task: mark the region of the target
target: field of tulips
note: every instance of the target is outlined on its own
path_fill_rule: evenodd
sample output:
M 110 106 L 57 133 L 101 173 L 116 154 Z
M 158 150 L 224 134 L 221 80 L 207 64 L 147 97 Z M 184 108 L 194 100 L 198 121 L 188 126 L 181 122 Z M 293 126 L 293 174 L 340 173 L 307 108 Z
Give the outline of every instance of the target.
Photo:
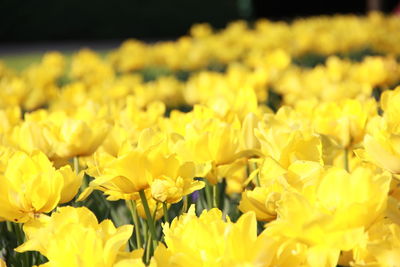
M 299 19 L 289 23 L 260 20 L 250 25 L 242 21 L 233 22 L 221 30 L 212 29 L 208 24 L 194 25 L 187 35 L 176 40 L 149 44 L 136 40 L 128 40 L 104 57 L 89 49 L 82 49 L 69 58 L 58 52 L 47 52 L 39 62 L 17 71 L 0 62 L 0 267 L 19 267 L 117 267 L 140 266 L 163 267 L 330 267 L 343 266 L 366 267 L 400 267 L 400 85 L 400 34 L 400 17 L 372 13 L 366 16 L 342 15 Z

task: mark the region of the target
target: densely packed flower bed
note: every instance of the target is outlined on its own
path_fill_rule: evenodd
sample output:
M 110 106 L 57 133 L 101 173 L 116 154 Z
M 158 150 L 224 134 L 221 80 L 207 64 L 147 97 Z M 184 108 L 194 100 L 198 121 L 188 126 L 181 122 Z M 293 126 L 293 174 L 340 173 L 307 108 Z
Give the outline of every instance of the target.
M 0 66 L 0 266 L 117 266 L 177 266 L 332 267 L 339 266 L 400 267 L 400 88 L 395 86 L 400 83 L 400 18 L 373 13 L 365 17 L 349 16 L 320 17 L 297 20 L 291 23 L 261 20 L 251 25 L 236 21 L 219 32 L 205 24 L 193 25 L 189 35 L 174 41 L 149 44 L 129 39 L 105 58 L 89 50 L 81 50 L 69 61 L 59 52 L 46 53 L 41 62 L 19 72 Z

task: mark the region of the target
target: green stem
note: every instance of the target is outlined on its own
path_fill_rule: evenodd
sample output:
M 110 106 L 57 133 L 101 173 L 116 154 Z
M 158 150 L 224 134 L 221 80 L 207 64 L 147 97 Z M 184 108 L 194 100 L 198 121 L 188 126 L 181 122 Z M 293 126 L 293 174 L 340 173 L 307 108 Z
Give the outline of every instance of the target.
M 154 221 L 151 214 L 149 206 L 147 200 L 144 190 L 140 190 L 139 193 L 142 203 L 146 216 L 147 222 L 151 235 L 151 236 L 153 243 L 153 247 L 155 248 L 157 244 L 157 238 L 155 226 Z
M 145 245 L 146 246 L 145 251 L 145 257 L 144 261 L 147 266 L 150 263 L 151 253 L 150 254 L 151 248 L 151 243 L 153 243 L 149 240 L 151 239 L 148 239 Z M 148 236 L 148 233 L 147 234 Z
M 218 208 L 219 205 L 218 204 L 219 200 L 218 202 L 218 184 L 214 185 L 212 187 L 213 206 L 214 208 Z
M 202 193 L 198 195 L 200 196 L 196 202 L 196 208 L 199 208 L 200 206 L 200 210 L 207 209 L 207 207 L 208 205 L 206 200 L 204 196 L 204 190 L 203 190 L 198 193 Z
M 156 217 L 158 208 L 159 202 L 156 202 L 155 208 L 153 212 L 152 219 L 155 224 L 156 224 Z
M 6 225 L 8 232 L 13 232 L 13 223 L 9 221 L 6 221 Z
M 146 244 L 146 240 L 149 240 L 149 233 L 147 223 L 144 223 L 142 219 L 140 219 L 142 228 L 141 231 L 142 229 L 142 233 L 144 237 L 143 239 L 144 241 L 144 245 Z
M 188 209 L 188 198 L 189 197 L 185 196 L 183 198 L 183 204 L 181 212 L 181 214 L 186 213 Z
M 166 202 L 163 202 L 163 206 L 164 220 L 165 223 L 169 222 L 168 211 L 168 210 Z
M 137 212 L 136 203 L 134 200 L 130 200 L 132 201 L 127 201 L 127 205 L 131 213 L 131 214 L 133 221 L 135 234 L 136 240 L 137 248 L 141 248 L 142 246 L 142 242 L 140 232 L 140 227 L 139 220 Z
M 211 189 L 209 184 L 208 181 L 205 187 L 205 192 L 207 205 L 208 209 L 211 209 L 212 207 L 212 202 Z
M 349 172 L 349 164 L 348 153 L 348 149 L 346 148 L 344 148 L 344 166 L 345 170 Z

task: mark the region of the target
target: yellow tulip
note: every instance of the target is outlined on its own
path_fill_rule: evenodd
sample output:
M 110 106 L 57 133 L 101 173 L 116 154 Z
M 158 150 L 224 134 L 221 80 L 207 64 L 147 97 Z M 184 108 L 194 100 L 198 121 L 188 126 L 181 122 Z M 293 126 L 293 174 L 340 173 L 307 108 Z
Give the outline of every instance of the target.
M 212 119 L 205 129 L 196 127 L 204 125 L 196 125 L 196 122 L 187 126 L 186 130 L 185 139 L 177 142 L 176 147 L 177 154 L 182 158 L 195 163 L 197 168 L 196 172 L 196 176 L 205 177 L 213 184 L 217 183 L 222 176 L 217 172 L 217 166 L 232 164 L 238 157 L 239 147 L 239 130 L 229 124 Z
M 7 267 L 6 263 L 3 261 L 4 260 L 0 258 L 0 267 Z
M 376 117 L 370 122 L 369 129 L 369 134 L 366 135 L 363 142 L 364 150 L 360 149 L 354 152 L 362 159 L 373 163 L 380 167 L 389 171 L 395 174 L 400 174 L 400 121 L 399 119 L 400 111 L 398 107 L 398 100 L 400 96 L 400 87 L 392 91 L 387 91 L 382 94 L 381 104 L 384 111 L 383 117 Z
M 261 101 L 265 101 L 267 97 L 265 88 L 266 82 L 265 75 L 250 70 L 245 66 L 237 64 L 232 64 L 228 69 L 226 74 L 204 71 L 190 77 L 183 92 L 184 98 L 188 104 L 193 105 L 199 104 L 204 105 L 214 111 L 217 117 L 227 122 L 231 122 L 237 117 L 241 120 L 250 112 L 257 113 L 260 111 L 257 97 L 259 96 Z
M 114 77 L 114 72 L 110 65 L 105 63 L 101 59 L 96 53 L 88 49 L 83 49 L 73 56 L 71 64 L 71 72 L 70 74 L 73 79 L 79 80 L 85 83 L 90 85 L 97 84 L 101 84 L 108 81 L 112 80 Z
M 141 132 L 138 143 L 135 147 L 130 145 L 122 146 L 117 156 L 110 155 L 104 152 L 96 154 L 93 162 L 89 164 L 88 174 L 95 178 L 90 184 L 88 188 L 79 199 L 83 198 L 94 189 L 98 189 L 109 195 L 108 200 L 127 199 L 138 199 L 138 191 L 149 189 L 154 199 L 161 202 L 175 203 L 181 200 L 183 196 L 187 195 L 204 187 L 204 183 L 193 179 L 195 176 L 195 165 L 190 162 L 182 162 L 178 156 L 170 151 L 169 145 L 170 141 L 167 136 L 151 129 L 146 129 Z
M 242 147 L 245 149 L 259 149 L 261 146 L 259 140 L 256 138 L 254 129 L 255 130 L 256 129 L 260 120 L 256 114 L 252 113 L 248 113 L 245 117 L 243 121 L 241 132 L 242 142 Z
M 103 191 L 107 195 L 109 200 L 114 200 L 123 199 L 130 200 L 139 198 L 138 192 L 149 188 L 152 178 L 150 171 L 151 169 L 151 163 L 148 150 L 154 147 L 152 143 L 152 138 L 146 139 L 145 137 L 148 131 L 144 131 L 141 135 L 140 139 L 142 140 L 139 144 L 140 147 L 135 147 L 125 139 L 118 141 L 120 147 L 105 150 L 104 148 L 93 155 L 92 159 L 88 161 L 88 168 L 86 172 L 95 179 L 91 181 L 88 188 L 80 195 L 79 200 L 85 199 L 94 189 Z
M 34 150 L 38 149 L 45 153 L 51 160 L 69 159 L 76 156 L 86 156 L 92 154 L 104 140 L 109 130 L 109 124 L 101 115 L 95 114 L 93 110 L 86 110 L 83 108 L 77 111 L 78 119 L 70 116 L 64 112 L 56 112 L 50 113 L 44 110 L 41 110 L 25 115 L 25 120 L 21 125 L 14 128 L 10 140 L 13 145 L 29 153 Z
M 254 213 L 247 213 L 241 216 L 237 222 L 233 223 L 229 221 L 225 222 L 222 217 L 222 213 L 217 209 L 213 209 L 209 211 L 203 211 L 199 218 L 195 215 L 194 206 L 192 206 L 188 213 L 174 219 L 171 224 L 165 224 L 163 228 L 165 239 L 166 247 L 162 244 L 157 247 L 154 258 L 158 267 L 169 266 L 188 266 L 188 264 L 195 266 L 269 266 L 266 264 L 273 254 L 265 253 L 264 248 L 257 236 L 257 231 L 256 222 Z M 246 244 L 245 248 L 242 244 Z
M 257 179 L 256 184 L 259 184 L 252 190 L 247 190 L 242 193 L 242 198 L 238 207 L 242 212 L 255 211 L 258 221 L 269 221 L 274 220 L 277 216 L 277 210 L 283 194 L 287 190 L 297 190 L 305 195 L 309 194 L 309 187 L 318 183 L 322 172 L 323 168 L 319 163 L 311 161 L 297 161 L 293 163 L 286 169 L 285 169 L 270 157 L 267 158 L 263 159 L 258 168 L 250 176 L 253 180 Z
M 341 146 L 345 148 L 353 146 L 362 141 L 365 133 L 368 119 L 377 113 L 376 102 L 372 99 L 364 102 L 351 99 L 347 99 L 340 102 L 330 102 L 317 105 L 314 111 L 313 121 L 312 123 L 316 132 L 333 137 Z
M 41 107 L 53 99 L 56 94 L 58 88 L 57 81 L 63 73 L 65 64 L 65 60 L 63 55 L 58 52 L 51 52 L 45 54 L 39 64 L 29 66 L 28 68 L 23 71 L 21 75 L 24 79 L 26 83 L 27 88 L 29 89 L 24 96 L 22 105 L 25 110 L 33 110 Z
M 104 162 L 104 165 L 99 167 L 96 173 L 96 165 L 92 168 L 94 172 L 89 172 L 89 175 L 93 175 L 95 179 L 91 181 L 88 187 L 78 199 L 83 199 L 95 189 L 101 190 L 107 195 L 109 200 L 127 199 L 125 200 L 136 199 L 139 197 L 137 193 L 142 190 L 149 188 L 152 181 L 152 177 L 150 172 L 151 168 L 151 163 L 146 153 L 136 149 L 115 158 L 111 157 L 108 157 L 109 161 Z
M 54 139 L 51 135 L 51 133 L 45 125 L 42 125 L 33 121 L 25 120 L 23 123 L 14 127 L 11 133 L 8 137 L 10 144 L 15 147 L 28 153 L 31 153 L 36 150 L 39 150 L 46 154 L 50 158 L 55 158 L 55 149 L 50 141 Z
M 244 157 L 237 160 L 230 164 L 226 165 L 218 166 L 216 172 L 220 177 L 224 177 L 226 184 L 226 188 L 225 190 L 226 194 L 230 195 L 234 193 L 242 193 L 244 188 L 248 185 L 248 172 L 249 160 Z
M 273 118 L 272 120 L 260 125 L 259 128 L 254 131 L 261 144 L 261 150 L 265 156 L 269 156 L 275 160 L 285 168 L 297 160 L 304 160 L 322 163 L 322 147 L 321 138 L 308 129 L 303 129 L 293 128 L 298 126 L 282 125 L 278 118 L 275 122 Z
M 144 43 L 137 40 L 129 39 L 122 43 L 121 47 L 117 50 L 111 53 L 110 57 L 111 63 L 115 66 L 118 71 L 124 72 L 128 72 L 134 70 L 141 69 L 146 66 L 148 59 L 147 54 L 147 48 Z M 133 54 L 138 56 L 132 57 Z
M 198 219 L 195 214 L 194 207 L 193 205 L 187 214 L 173 220 L 170 226 L 168 223 L 164 227 L 165 242 L 170 251 L 172 257 L 165 261 L 166 266 L 168 266 L 168 261 L 173 260 L 172 264 L 176 266 L 185 266 L 190 263 L 199 266 L 205 265 L 214 267 L 222 254 L 222 250 L 225 245 L 225 241 L 222 237 L 226 227 L 226 223 L 222 219 L 222 215 L 220 211 L 216 209 L 204 213 Z M 158 265 L 164 264 L 156 258 Z M 213 239 L 213 243 L 209 241 Z
M 58 170 L 54 168 L 52 164 L 49 160 L 43 153 L 36 151 L 31 155 L 21 152 L 15 152 L 8 160 L 4 173 L 0 173 L 0 178 L 2 185 L 0 189 L 0 216 L 10 221 L 21 222 L 25 222 L 37 216 L 41 213 L 46 213 L 50 212 L 60 203 L 64 203 L 70 201 L 76 194 L 81 184 L 83 173 L 77 176 L 71 169 L 69 165 L 65 166 Z
M 51 134 L 54 139 L 49 139 L 55 149 L 55 156 L 58 158 L 71 158 L 77 156 L 87 156 L 92 154 L 101 144 L 109 132 L 110 128 L 106 115 L 104 115 L 104 109 L 99 109 L 88 106 L 84 106 L 76 110 L 74 114 L 70 115 L 63 112 L 56 112 L 50 113 L 48 117 L 44 122 L 47 126 Z
M 135 259 L 127 259 L 119 261 L 112 266 L 114 267 L 146 267 L 146 266 L 143 262 L 141 258 L 142 257 L 139 257 Z
M 0 174 L 4 174 L 8 164 L 8 162 L 11 157 L 15 152 L 15 149 L 11 147 L 7 146 L 0 145 Z
M 5 78 L 0 80 L 0 108 L 7 108 L 11 106 L 20 106 L 24 100 L 29 91 L 29 87 L 22 77 L 16 77 L 10 76 L 12 77 Z
M 355 65 L 351 70 L 349 74 L 351 79 L 358 82 L 363 83 L 369 84 L 373 87 L 380 85 L 388 85 L 393 83 L 391 78 L 391 74 L 388 70 L 392 68 L 392 72 L 395 71 L 392 66 L 391 60 L 392 61 L 394 60 L 389 57 L 368 56 L 363 59 L 361 63 Z M 370 73 L 374 73 L 376 75 L 370 75 Z
M 84 172 L 82 171 L 78 173 L 80 174 L 76 174 L 76 171 L 71 169 L 70 165 L 65 165 L 67 166 L 63 166 L 57 170 L 63 177 L 64 178 L 63 183 L 62 191 L 61 192 L 60 203 L 66 203 L 72 200 L 78 192 L 81 185 L 84 174 Z
M 0 133 L 7 133 L 11 131 L 13 127 L 21 122 L 21 111 L 19 107 L 17 106 L 13 106 L 15 107 L 10 107 L 5 109 L 1 109 L 0 112 Z
M 366 239 L 365 229 L 369 228 L 374 222 L 384 217 L 387 203 L 391 177 L 388 172 L 380 173 L 375 173 L 373 169 L 362 167 L 357 168 L 350 174 L 340 168 L 332 167 L 321 173 L 319 180 L 308 184 L 304 195 L 292 190 L 284 192 L 277 210 L 278 219 L 266 225 L 265 234 L 271 237 L 301 243 L 306 249 L 304 255 L 311 266 L 336 266 L 340 251 L 350 251 Z M 314 265 L 318 263 L 323 265 Z
M 272 181 L 275 181 L 280 177 L 287 173 L 287 170 L 278 163 L 277 161 L 270 157 L 265 157 L 255 162 L 257 165 L 257 169 L 249 176 L 253 177 L 259 181 L 255 183 L 257 184 L 259 182 L 258 186 L 262 186 L 263 187 L 271 184 Z
M 359 149 L 355 150 L 356 155 L 363 160 L 371 162 L 382 168 L 387 170 L 394 174 L 400 174 L 400 149 L 399 145 L 400 135 L 389 132 L 385 120 L 377 116 L 370 124 L 370 133 L 365 136 L 363 143 L 365 149 Z
M 254 211 L 258 221 L 270 221 L 276 218 L 277 214 L 276 210 L 277 206 L 277 202 L 279 201 L 281 196 L 279 192 L 270 192 L 270 189 L 265 187 L 257 187 L 253 190 L 244 192 L 238 208 L 243 212 Z
M 165 159 L 165 166 L 157 165 L 157 168 L 162 167 L 162 170 L 160 170 L 160 175 L 155 178 L 151 184 L 151 192 L 154 199 L 161 202 L 175 203 L 180 201 L 182 197 L 191 193 L 204 187 L 204 182 L 194 180 L 195 174 L 195 166 L 193 163 L 189 162 L 180 165 L 178 158 L 171 155 Z M 159 165 L 163 161 L 157 161 Z
M 388 90 L 382 93 L 381 99 L 380 103 L 383 110 L 384 111 L 383 116 L 386 122 L 388 129 L 389 132 L 397 135 L 400 134 L 400 111 L 399 104 L 398 104 L 400 100 L 400 86 L 398 87 L 397 87 L 393 90 Z
M 16 249 L 17 253 L 32 250 L 38 251 L 49 260 L 44 266 L 71 266 L 81 267 L 88 266 L 111 267 L 120 260 L 124 260 L 128 257 L 138 258 L 137 253 L 128 254 L 125 250 L 128 241 L 132 233 L 133 229 L 133 225 L 126 225 L 116 228 L 110 220 L 105 220 L 99 224 L 93 213 L 85 207 L 79 208 L 67 207 L 60 208 L 49 217 L 44 215 L 37 219 L 26 223 L 23 228 L 27 238 L 26 242 Z
M 147 128 L 151 128 L 157 126 L 165 114 L 166 106 L 163 102 L 159 101 L 152 101 L 154 102 L 144 104 L 139 102 L 138 101 L 137 97 L 131 96 L 127 97 L 125 107 L 122 109 L 117 109 L 112 115 L 115 119 L 116 125 L 123 127 L 130 135 L 134 142 L 136 142 L 138 138 L 141 131 Z
M 76 156 L 86 156 L 91 154 L 94 152 L 104 139 L 108 131 L 108 125 L 100 123 L 90 124 L 82 121 L 76 120 L 72 120 L 66 119 L 63 123 L 56 136 L 55 144 L 56 152 L 57 157 L 62 158 L 70 158 Z
M 382 219 L 372 226 L 368 231 L 368 240 L 359 244 L 354 253 L 354 262 L 352 266 L 360 267 L 369 266 L 377 266 L 381 267 L 398 266 L 400 262 L 400 228 L 398 224 L 392 223 Z

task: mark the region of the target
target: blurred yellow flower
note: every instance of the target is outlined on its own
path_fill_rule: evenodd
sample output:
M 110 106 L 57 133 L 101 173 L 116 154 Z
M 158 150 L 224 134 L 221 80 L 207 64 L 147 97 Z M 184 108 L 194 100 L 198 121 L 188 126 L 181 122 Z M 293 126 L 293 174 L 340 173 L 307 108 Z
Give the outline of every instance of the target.
M 367 101 L 361 101 L 350 99 L 346 99 L 339 102 L 333 102 L 321 103 L 315 107 L 312 125 L 313 125 L 317 133 L 324 134 L 332 137 L 344 148 L 351 147 L 361 142 L 365 134 L 368 119 L 377 114 L 377 109 L 375 100 L 371 99 Z
M 95 114 L 93 110 L 82 108 L 77 110 L 76 116 L 70 116 L 64 112 L 48 112 L 45 110 L 41 110 L 25 115 L 25 120 L 21 125 L 14 127 L 10 140 L 13 145 L 29 153 L 35 150 L 40 150 L 53 160 L 58 160 L 62 159 L 66 160 L 76 156 L 87 156 L 93 153 L 103 141 L 108 133 L 110 126 L 107 120 L 99 114 Z
M 380 220 L 368 230 L 368 240 L 359 244 L 354 253 L 354 263 L 351 265 L 357 267 L 372 266 L 386 267 L 395 266 L 399 266 L 400 260 L 400 225 L 383 220 Z
M 51 52 L 45 54 L 39 64 L 29 66 L 21 75 L 24 79 L 26 88 L 28 89 L 24 96 L 22 105 L 25 110 L 34 110 L 43 106 L 55 97 L 58 87 L 57 80 L 63 75 L 65 64 L 65 58 L 60 52 Z
M 400 110 L 398 105 L 400 97 L 400 87 L 398 87 L 392 91 L 385 91 L 381 97 L 381 106 L 383 110 L 383 117 L 377 116 L 372 119 L 368 126 L 369 131 L 365 137 L 363 143 L 364 149 L 359 149 L 354 152 L 362 159 L 371 162 L 382 168 L 390 171 L 395 174 L 400 174 L 400 148 L 399 144 L 400 136 Z
M 77 53 L 73 56 L 71 64 L 71 70 L 70 74 L 73 79 L 79 80 L 87 84 L 92 85 L 101 85 L 101 83 L 108 82 L 114 78 L 114 72 L 110 65 L 105 63 L 95 52 L 88 49 L 82 49 Z
M 286 108 L 281 108 L 276 115 L 270 114 L 265 115 L 264 121 L 255 129 L 255 135 L 261 144 L 261 151 L 265 156 L 269 156 L 278 162 L 282 167 L 287 168 L 292 163 L 297 160 L 304 160 L 322 163 L 322 147 L 321 138 L 309 128 L 305 127 L 305 121 L 295 119 L 283 120 L 286 116 L 287 110 Z M 291 116 L 295 113 L 290 112 Z
M 21 111 L 19 107 L 17 106 L 11 106 L 5 109 L 0 109 L 0 134 L 9 133 L 15 125 L 19 124 L 21 121 Z
M 364 137 L 363 143 L 364 149 L 359 149 L 355 150 L 356 155 L 363 160 L 371 162 L 382 168 L 387 170 L 395 174 L 400 174 L 400 154 L 399 139 L 400 135 L 389 131 L 388 126 L 384 118 L 376 117 L 370 122 L 369 127 L 370 129 L 368 134 Z
M 400 109 L 399 105 L 400 99 L 400 86 L 399 86 L 392 90 L 388 90 L 382 93 L 381 97 L 381 101 L 380 101 L 383 112 L 384 110 L 383 116 L 386 122 L 388 130 L 390 133 L 399 135 L 400 133 Z

